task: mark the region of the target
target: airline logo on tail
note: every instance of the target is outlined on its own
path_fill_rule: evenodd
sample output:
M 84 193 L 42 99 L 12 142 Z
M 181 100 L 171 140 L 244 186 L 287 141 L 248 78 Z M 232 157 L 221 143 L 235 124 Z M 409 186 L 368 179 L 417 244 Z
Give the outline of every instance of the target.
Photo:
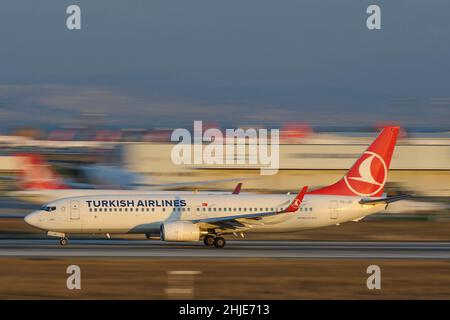
M 382 195 L 387 178 L 388 171 L 399 131 L 399 127 L 392 126 L 390 127 L 385 127 L 374 141 L 354 164 L 342 179 L 332 185 L 311 191 L 310 194 L 339 195 L 347 196 L 378 197 Z
M 344 178 L 344 180 L 348 188 L 354 193 L 361 196 L 372 196 L 382 190 L 387 178 L 387 168 L 385 162 L 381 156 L 371 151 L 366 151 L 360 159 L 355 164 Z

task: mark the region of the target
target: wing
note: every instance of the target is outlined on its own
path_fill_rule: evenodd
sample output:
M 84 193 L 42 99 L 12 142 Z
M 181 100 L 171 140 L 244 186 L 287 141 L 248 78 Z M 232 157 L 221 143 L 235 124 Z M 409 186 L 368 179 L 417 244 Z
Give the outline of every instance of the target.
M 400 196 L 395 196 L 382 198 L 376 199 L 362 199 L 358 202 L 362 205 L 372 205 L 383 204 L 387 204 L 398 201 L 406 199 L 411 197 L 411 195 L 398 195 Z
M 198 223 L 214 225 L 218 226 L 222 228 L 229 229 L 251 228 L 251 225 L 258 224 L 262 224 L 260 223 L 256 222 L 264 217 L 277 215 L 286 213 L 295 212 L 300 206 L 307 191 L 308 187 L 304 186 L 295 198 L 286 209 L 279 211 L 264 212 L 248 214 L 241 214 L 229 216 L 225 216 L 209 218 L 202 219 L 190 220 L 193 223 Z
M 242 180 L 248 180 L 247 178 L 243 179 L 244 178 L 229 178 L 229 179 L 207 180 L 200 181 L 184 182 L 175 183 L 157 184 L 135 183 L 132 186 L 139 187 L 145 190 L 160 189 L 168 189 L 184 187 L 194 187 L 200 185 L 204 185 L 217 183 L 234 182 Z

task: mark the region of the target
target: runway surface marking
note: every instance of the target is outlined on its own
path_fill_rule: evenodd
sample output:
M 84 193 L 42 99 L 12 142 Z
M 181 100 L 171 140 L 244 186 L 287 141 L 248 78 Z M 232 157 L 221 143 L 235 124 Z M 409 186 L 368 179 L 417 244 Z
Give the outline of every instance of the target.
M 228 241 L 226 247 L 222 249 L 206 247 L 201 243 L 172 243 L 150 240 L 115 240 L 92 239 L 87 240 L 76 239 L 70 240 L 69 245 L 65 247 L 59 246 L 57 239 L 0 239 L 0 257 L 135 257 L 159 257 L 182 258 L 321 258 L 366 259 L 370 258 L 385 259 L 450 259 L 450 242 L 359 242 L 323 241 Z

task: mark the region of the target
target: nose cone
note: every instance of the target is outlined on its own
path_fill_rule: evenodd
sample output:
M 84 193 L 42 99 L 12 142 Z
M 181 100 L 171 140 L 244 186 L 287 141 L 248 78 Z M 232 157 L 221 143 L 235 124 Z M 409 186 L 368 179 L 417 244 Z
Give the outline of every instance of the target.
M 26 223 L 34 227 L 39 227 L 40 218 L 39 216 L 40 214 L 38 210 L 27 215 L 24 219 Z

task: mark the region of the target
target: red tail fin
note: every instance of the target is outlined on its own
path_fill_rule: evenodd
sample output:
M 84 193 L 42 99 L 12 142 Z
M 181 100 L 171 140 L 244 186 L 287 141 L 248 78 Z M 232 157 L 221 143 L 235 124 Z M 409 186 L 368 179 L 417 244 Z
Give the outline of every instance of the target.
M 62 182 L 62 180 L 56 172 L 54 172 L 50 165 L 45 162 L 40 155 L 32 154 L 20 154 L 16 157 L 21 157 L 23 160 L 23 166 L 22 175 L 19 184 L 19 188 L 24 189 L 65 189 L 66 187 Z
M 384 186 L 387 179 L 387 175 L 399 130 L 399 127 L 391 126 L 384 128 L 375 140 L 355 163 L 342 179 L 332 185 L 311 191 L 309 194 L 319 194 L 342 195 L 374 197 L 381 196 L 384 190 Z

